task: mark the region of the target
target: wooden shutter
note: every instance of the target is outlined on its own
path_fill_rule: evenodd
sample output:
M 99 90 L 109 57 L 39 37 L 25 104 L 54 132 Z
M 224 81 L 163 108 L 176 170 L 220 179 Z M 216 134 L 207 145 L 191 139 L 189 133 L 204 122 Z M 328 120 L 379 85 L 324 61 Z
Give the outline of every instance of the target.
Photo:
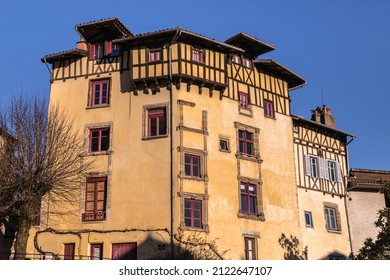
M 327 173 L 327 167 L 326 165 L 327 163 L 328 162 L 321 158 L 318 158 L 317 163 L 318 161 L 319 169 L 319 178 L 325 178 L 325 173 Z
M 64 260 L 74 260 L 75 243 L 67 243 L 69 244 L 64 244 Z
M 336 178 L 337 182 L 340 182 L 338 183 L 342 182 L 342 179 L 341 166 L 337 161 L 335 165 L 336 171 L 335 170 L 336 174 Z
M 89 59 L 91 60 L 95 59 L 95 45 L 91 44 L 89 44 Z
M 104 54 L 107 56 L 111 54 L 112 50 L 112 42 L 106 41 L 104 45 Z
M 307 176 L 311 176 L 312 174 L 311 175 L 310 161 L 310 157 L 309 155 L 305 155 L 304 157 L 305 163 L 305 173 Z
M 136 260 L 137 258 L 137 244 L 136 242 L 132 242 L 130 243 L 126 243 L 112 244 L 112 259 L 115 260 Z
M 322 177 L 329 180 L 329 169 L 328 160 L 321 159 L 322 164 L 323 168 L 323 174 L 324 176 Z

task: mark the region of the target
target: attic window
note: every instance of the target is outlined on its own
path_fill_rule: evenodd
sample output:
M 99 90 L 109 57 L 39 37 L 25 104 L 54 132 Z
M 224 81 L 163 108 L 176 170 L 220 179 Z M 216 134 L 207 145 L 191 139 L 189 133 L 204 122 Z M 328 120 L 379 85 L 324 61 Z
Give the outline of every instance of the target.
M 103 42 L 94 44 L 90 44 L 89 53 L 89 59 L 94 60 L 98 60 L 108 56 L 111 57 L 119 56 L 120 54 L 120 46 L 118 45 L 112 44 L 112 42 L 105 41 L 107 42 Z

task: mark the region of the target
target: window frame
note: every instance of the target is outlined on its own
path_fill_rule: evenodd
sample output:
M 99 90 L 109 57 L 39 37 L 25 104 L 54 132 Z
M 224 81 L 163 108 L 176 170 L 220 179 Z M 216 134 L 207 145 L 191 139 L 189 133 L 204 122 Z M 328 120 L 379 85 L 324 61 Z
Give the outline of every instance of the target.
M 89 153 L 95 153 L 108 152 L 110 149 L 110 142 L 111 134 L 110 136 L 111 131 L 110 127 L 101 127 L 97 128 L 90 128 L 89 131 L 89 145 L 88 149 Z M 94 150 L 93 147 L 93 140 L 95 139 L 97 138 L 97 150 Z M 103 146 L 107 146 L 106 150 L 105 148 L 104 150 L 102 147 L 103 140 L 107 141 L 107 144 Z M 102 133 L 106 131 L 108 131 L 108 135 L 103 137 Z M 94 132 L 98 132 L 99 133 L 97 137 L 92 136 Z
M 339 231 L 340 231 L 339 227 L 339 223 L 337 217 L 337 211 L 338 211 L 335 207 L 327 206 L 328 205 L 324 206 L 325 221 L 326 229 L 329 231 L 334 231 L 332 232 Z M 330 213 L 333 212 L 333 214 Z
M 270 118 L 275 118 L 274 104 L 273 101 L 266 99 L 264 101 L 264 116 Z
M 255 184 L 248 182 L 244 181 L 240 182 L 240 208 L 239 210 L 241 214 L 252 216 L 257 216 L 259 211 L 258 210 L 258 199 L 257 188 L 256 184 Z M 253 193 L 251 194 L 249 188 L 253 188 Z M 243 196 L 245 200 L 245 204 L 243 204 Z M 244 206 L 245 205 L 246 210 L 243 210 Z M 243 192 L 243 186 L 245 190 L 245 192 Z M 253 212 L 252 209 L 252 202 L 253 204 Z
M 240 155 L 241 154 L 247 155 L 249 156 L 253 156 L 255 155 L 254 146 L 254 133 L 250 131 L 242 129 L 238 129 L 239 147 L 238 147 Z M 248 139 L 248 135 L 251 135 L 250 139 Z M 250 147 L 250 152 L 248 152 L 248 147 Z M 240 134 L 241 133 L 244 137 L 241 137 Z
M 198 63 L 200 63 L 204 64 L 205 62 L 205 50 L 203 48 L 197 47 L 192 46 L 191 51 L 191 61 Z
M 186 228 L 197 229 L 203 229 L 203 223 L 202 219 L 203 215 L 203 200 L 199 199 L 191 198 L 184 198 L 184 225 Z M 186 206 L 188 201 L 190 203 L 190 207 L 189 208 Z M 195 212 L 198 212 L 199 217 L 195 217 Z M 188 217 L 186 214 L 188 210 L 190 214 Z M 196 222 L 197 220 L 199 224 L 197 227 Z M 190 223 L 188 225 L 187 222 L 189 219 Z M 197 206 L 196 208 L 194 207 Z
M 143 126 L 142 130 L 143 132 L 142 136 L 142 140 L 148 140 L 160 138 L 164 138 L 169 136 L 169 113 L 170 108 L 168 103 L 160 103 L 156 104 L 152 104 L 144 105 L 143 108 L 143 122 L 142 126 Z M 163 110 L 165 119 L 165 134 L 160 134 L 152 136 L 151 134 L 150 117 L 150 112 L 154 111 L 156 110 Z
M 147 137 L 150 138 L 156 137 L 167 136 L 167 117 L 166 106 L 161 106 L 163 107 L 155 107 L 147 109 Z M 160 127 L 162 121 L 164 124 L 164 131 L 160 131 Z M 152 123 L 155 122 L 155 131 L 152 131 Z M 163 112 L 158 112 L 161 111 Z
M 257 260 L 257 241 L 255 237 L 244 236 L 244 254 L 245 260 Z M 251 249 L 249 245 L 251 245 L 252 248 Z
M 74 260 L 75 258 L 75 243 L 64 243 L 64 255 L 63 260 Z M 69 254 L 69 249 L 71 252 L 71 254 Z
M 84 213 L 82 213 L 82 222 L 89 222 L 102 221 L 106 220 L 107 202 L 107 177 L 90 177 L 86 179 L 85 190 L 85 202 Z M 99 190 L 99 183 L 104 183 L 104 190 Z M 88 210 L 88 203 L 93 203 L 93 210 Z M 93 184 L 93 189 L 92 191 L 88 189 L 88 184 Z M 93 193 L 93 200 L 88 198 L 88 194 L 90 194 Z M 103 206 L 103 209 L 99 209 L 99 202 L 101 202 Z M 99 194 L 103 193 L 103 199 L 99 199 Z
M 228 152 L 232 151 L 230 149 L 230 140 L 226 137 L 220 136 L 219 139 L 219 151 L 224 152 Z M 222 142 L 225 143 L 225 147 L 224 148 L 221 144 Z
M 305 225 L 307 226 L 305 227 L 314 228 L 314 225 L 313 221 L 312 212 L 310 211 L 304 211 Z
M 90 244 L 90 254 L 89 259 L 92 260 L 103 260 L 103 243 L 93 243 L 95 244 Z M 99 257 L 97 258 L 95 258 L 94 250 L 95 248 L 99 249 Z
M 90 96 L 88 104 L 88 108 L 106 107 L 110 105 L 110 88 L 111 82 L 110 84 L 110 79 L 102 79 L 100 80 L 94 80 L 90 82 Z M 96 103 L 96 93 L 97 95 L 96 86 L 100 86 L 99 98 L 99 103 Z M 106 91 L 107 91 L 105 99 L 106 99 L 106 102 L 103 102 L 104 97 L 103 96 L 104 91 L 103 89 L 105 85 L 107 87 Z
M 160 49 L 150 49 L 148 52 L 148 62 L 150 63 L 154 63 L 161 62 L 163 59 L 162 55 L 162 50 Z
M 241 65 L 242 63 L 242 59 L 241 55 L 235 54 L 233 54 L 232 57 L 232 63 L 238 64 Z
M 252 60 L 246 57 L 242 57 L 241 62 L 242 60 L 242 65 L 247 68 L 252 68 L 253 62 L 252 64 Z
M 250 110 L 249 109 L 249 103 L 250 105 L 249 98 L 249 94 L 245 92 L 241 92 L 240 90 L 239 95 L 239 103 L 240 109 Z
M 202 156 L 189 153 L 184 153 L 184 172 L 185 176 L 196 178 L 202 178 L 201 161 L 201 157 Z M 198 175 L 194 175 L 194 170 L 197 170 Z M 195 158 L 198 162 L 197 166 L 195 163 L 194 163 L 194 160 Z M 187 166 L 189 166 L 189 174 L 187 174 Z M 187 165 L 187 158 L 189 159 L 189 163 Z

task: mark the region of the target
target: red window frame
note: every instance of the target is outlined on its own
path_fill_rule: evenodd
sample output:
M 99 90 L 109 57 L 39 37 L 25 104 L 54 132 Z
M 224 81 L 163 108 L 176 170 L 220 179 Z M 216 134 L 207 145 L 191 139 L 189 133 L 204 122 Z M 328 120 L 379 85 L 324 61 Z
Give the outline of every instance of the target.
M 248 237 L 244 237 L 245 255 L 245 260 L 256 260 L 256 250 L 255 246 L 256 242 L 255 238 Z
M 238 131 L 239 135 L 239 152 L 243 154 L 254 155 L 254 134 L 245 130 L 240 130 Z
M 90 247 L 90 260 L 102 260 L 103 258 L 103 244 L 101 243 L 97 244 L 91 244 Z M 99 254 L 97 257 L 95 254 L 96 253 L 95 249 L 98 250 Z
M 201 62 L 199 63 L 204 63 L 204 50 L 200 48 L 193 47 L 192 50 L 192 61 Z
M 104 127 L 106 128 L 102 128 L 90 129 L 89 138 L 89 152 L 98 152 L 107 151 L 109 150 L 110 140 L 110 128 L 108 127 Z
M 64 260 L 74 260 L 75 247 L 75 243 L 65 243 L 64 246 Z
M 128 243 L 113 243 L 112 246 L 112 260 L 137 260 L 137 242 L 132 242 Z
M 157 62 L 162 60 L 162 51 L 160 50 L 150 50 L 149 53 L 149 62 Z
M 239 96 L 240 108 L 247 109 L 249 108 L 249 97 L 248 93 L 243 92 L 239 92 Z
M 147 136 L 150 137 L 166 135 L 167 133 L 166 112 L 166 107 L 160 107 L 158 108 L 152 108 L 147 110 L 148 118 L 148 127 Z
M 274 109 L 273 102 L 269 100 L 264 100 L 264 115 L 267 117 L 274 118 L 275 114 L 274 113 Z
M 91 82 L 91 93 L 90 106 L 93 107 L 109 105 L 110 89 L 110 84 L 109 80 L 98 80 L 100 81 L 95 81 Z
M 185 160 L 185 175 L 193 177 L 201 177 L 200 163 L 201 157 L 196 155 L 189 154 L 185 154 L 184 156 Z
M 256 185 L 244 182 L 241 182 L 240 186 L 241 202 L 240 208 L 240 212 L 250 215 L 256 215 L 257 213 L 257 198 Z
M 241 56 L 237 54 L 234 54 L 232 58 L 232 62 L 236 63 L 237 64 L 241 64 Z
M 85 207 L 85 211 L 82 215 L 82 221 L 97 221 L 106 219 L 106 207 L 107 185 L 107 177 L 99 177 L 97 178 L 87 178 L 86 187 Z
M 186 227 L 195 228 L 202 228 L 202 200 L 193 199 L 185 198 L 184 201 L 184 222 Z

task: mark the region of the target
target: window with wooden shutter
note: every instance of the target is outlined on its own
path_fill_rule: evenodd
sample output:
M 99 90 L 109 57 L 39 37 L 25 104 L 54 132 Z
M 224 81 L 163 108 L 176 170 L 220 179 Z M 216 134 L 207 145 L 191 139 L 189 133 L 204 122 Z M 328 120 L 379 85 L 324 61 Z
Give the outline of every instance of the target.
M 137 242 L 131 242 L 129 243 L 120 243 L 112 244 L 112 259 L 115 260 L 137 260 Z
M 74 260 L 75 247 L 75 243 L 66 243 L 68 244 L 64 244 L 64 260 Z
M 91 221 L 98 221 L 106 219 L 106 207 L 107 185 L 107 177 L 101 177 L 97 178 L 87 178 L 86 189 L 85 210 L 82 216 L 82 222 Z
M 101 243 L 99 244 L 91 244 L 90 247 L 90 260 L 102 260 L 103 258 L 103 244 Z

